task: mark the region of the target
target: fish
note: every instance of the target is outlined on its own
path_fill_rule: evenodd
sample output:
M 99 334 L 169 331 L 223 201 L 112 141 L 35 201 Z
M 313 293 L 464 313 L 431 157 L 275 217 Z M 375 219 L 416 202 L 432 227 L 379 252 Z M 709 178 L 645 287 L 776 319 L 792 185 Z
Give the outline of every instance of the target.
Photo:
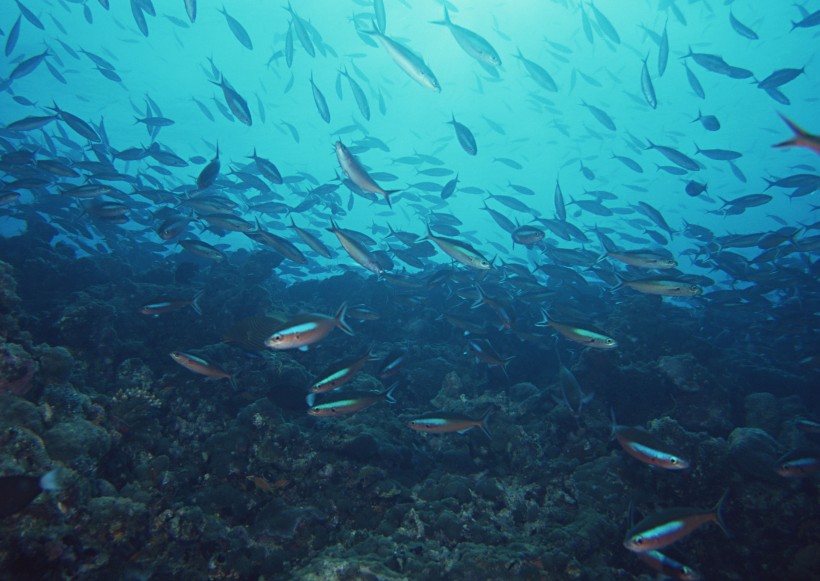
M 758 40 L 759 38 L 756 32 L 741 22 L 736 18 L 730 9 L 729 16 L 730 24 L 732 27 L 739 35 L 751 40 Z
M 623 278 L 617 273 L 615 273 L 619 280 L 619 284 L 611 289 L 613 292 L 625 286 L 646 294 L 669 296 L 687 297 L 703 295 L 703 288 L 699 285 L 690 283 L 680 280 L 656 278 L 650 278 L 635 280 L 627 280 Z
M 321 117 L 326 123 L 330 123 L 331 118 L 326 99 L 314 82 L 312 72 L 310 78 L 310 82 L 315 106 Z
M 541 309 L 542 320 L 534 324 L 538 327 L 551 327 L 559 333 L 569 339 L 580 344 L 591 348 L 600 349 L 613 349 L 619 345 L 615 339 L 603 332 L 598 330 L 591 326 L 584 324 L 561 323 L 550 319 L 546 311 Z
M 332 258 L 333 254 L 318 238 L 306 230 L 297 226 L 294 221 L 291 215 L 291 226 L 300 238 L 313 250 L 318 254 L 326 258 Z
M 197 14 L 197 0 L 184 0 L 185 9 L 191 23 L 195 22 Z
M 427 228 L 428 235 L 425 238 L 431 241 L 445 253 L 456 261 L 470 268 L 481 270 L 488 270 L 492 268 L 492 263 L 488 260 L 479 252 L 469 244 L 450 238 L 438 237 L 433 235 L 429 222 Z
M 820 136 L 810 133 L 803 129 L 780 113 L 781 119 L 787 124 L 794 134 L 792 138 L 771 146 L 777 148 L 792 147 L 805 147 L 820 155 Z
M 276 350 L 298 349 L 303 350 L 327 337 L 336 328 L 353 337 L 354 332 L 347 323 L 345 319 L 348 304 L 343 302 L 333 317 L 316 313 L 309 313 L 293 317 L 284 323 L 264 341 L 266 347 Z
M 690 86 L 695 94 L 702 99 L 705 99 L 705 92 L 700 82 L 696 76 L 687 65 L 684 65 L 686 70 L 687 80 Z
M 383 359 L 378 371 L 378 377 L 383 380 L 394 375 L 399 372 L 400 368 L 406 360 L 407 356 L 407 351 L 403 349 L 395 349 L 389 353 Z
M 361 114 L 366 120 L 370 120 L 370 107 L 365 93 L 359 84 L 350 76 L 345 68 L 339 73 L 347 79 L 351 91 L 357 104 L 357 106 Z
M 212 245 L 196 239 L 185 239 L 177 241 L 183 249 L 193 254 L 210 260 L 219 261 L 225 260 L 226 256 L 224 252 Z
M 664 29 L 659 40 L 658 55 L 658 76 L 661 77 L 664 75 L 668 63 L 669 49 L 669 43 L 667 30 L 668 18 L 664 25 Z
M 138 312 L 144 315 L 156 317 L 163 314 L 185 308 L 190 306 L 198 315 L 202 315 L 202 311 L 199 302 L 205 291 L 200 291 L 191 300 L 177 300 L 171 301 L 167 300 L 159 301 L 153 301 L 144 305 L 139 308 Z
M 208 81 L 222 88 L 223 93 L 223 97 L 231 112 L 241 123 L 250 126 L 252 125 L 252 117 L 251 112 L 246 100 L 232 87 L 228 83 L 222 75 L 219 83 L 212 81 Z
M 655 91 L 649 71 L 648 66 L 648 55 L 643 61 L 643 64 L 641 74 L 641 87 L 645 99 L 652 109 L 657 109 L 657 100 Z
M 426 413 L 408 421 L 406 425 L 411 429 L 418 431 L 429 433 L 455 433 L 464 434 L 477 426 L 491 441 L 492 437 L 487 424 L 492 411 L 490 407 L 481 417 L 477 419 L 458 413 L 442 411 Z
M 384 198 L 390 208 L 392 208 L 392 203 L 390 199 L 390 195 L 401 190 L 385 190 L 375 182 L 353 153 L 339 140 L 335 144 L 335 151 L 338 162 L 343 172 L 356 186 L 365 191 L 380 195 Z
M 634 251 L 607 251 L 601 258 L 608 257 L 633 267 L 645 269 L 669 269 L 678 267 L 678 262 L 670 257 L 659 254 L 655 252 L 643 250 L 636 250 Z
M 521 61 L 525 69 L 532 79 L 541 87 L 551 92 L 558 92 L 558 87 L 552 76 L 540 65 L 524 57 L 519 47 L 517 49 L 517 53 L 516 57 Z
M 715 507 L 710 510 L 691 508 L 673 508 L 660 511 L 647 516 L 628 531 L 623 544 L 628 550 L 638 553 L 661 549 L 687 536 L 703 525 L 712 522 L 716 523 L 727 536 L 731 536 L 723 520 L 722 509 L 728 494 L 728 489 Z
M 351 414 L 378 403 L 383 400 L 391 404 L 396 403 L 393 393 L 399 384 L 395 383 L 382 392 L 366 391 L 349 391 L 341 390 L 319 395 L 313 392 L 307 396 L 308 414 L 317 417 L 331 417 Z
M 668 146 L 658 145 L 654 144 L 651 140 L 648 140 L 649 146 L 645 149 L 653 149 L 659 152 L 670 161 L 683 169 L 690 171 L 700 171 L 700 165 L 695 161 L 678 150 Z
M 501 67 L 501 58 L 497 52 L 488 41 L 478 34 L 466 28 L 455 24 L 451 21 L 446 2 L 444 5 L 444 20 L 430 22 L 433 24 L 445 26 L 449 29 L 453 37 L 461 48 L 470 56 L 482 64 L 491 67 Z
M 372 348 L 364 354 L 351 359 L 336 362 L 320 373 L 308 388 L 311 393 L 321 393 L 330 391 L 338 388 L 349 382 L 368 362 L 374 358 Z
M 563 365 L 559 356 L 559 384 L 561 392 L 561 399 L 557 401 L 565 406 L 576 420 L 581 417 L 584 406 L 594 399 L 594 393 L 585 393 L 574 375 L 570 369 Z
M 690 567 L 656 550 L 652 550 L 635 554 L 639 559 L 665 577 L 687 581 L 699 581 L 703 578 L 699 573 Z
M 645 464 L 669 470 L 687 470 L 690 466 L 690 462 L 662 442 L 650 432 L 639 428 L 617 425 L 613 411 L 612 416 L 612 428 L 611 437 L 614 437 L 626 453 Z
M 288 5 L 285 9 L 291 14 L 292 20 L 292 25 L 296 33 L 297 38 L 305 51 L 311 57 L 315 57 L 315 46 L 311 38 L 304 20 L 295 13 L 289 0 Z
M 223 6 L 220 11 L 224 16 L 230 29 L 234 36 L 243 46 L 249 50 L 253 50 L 253 45 L 250 37 L 246 30 L 238 20 L 237 20 L 228 13 L 224 5 Z M 194 5 L 194 19 L 196 9 Z M 186 1 L 186 9 L 189 7 Z
M 476 141 L 471 131 L 464 125 L 456 121 L 454 115 L 452 115 L 452 120 L 446 123 L 453 125 L 458 141 L 464 151 L 474 157 L 477 153 L 477 146 Z
M 56 468 L 41 476 L 12 475 L 0 477 L 0 518 L 8 517 L 25 509 L 44 491 L 60 491 L 62 487 L 59 481 L 60 469 Z
M 775 464 L 775 470 L 778 475 L 787 478 L 800 478 L 807 477 L 820 472 L 820 451 L 816 450 L 794 450 L 789 452 L 777 460 Z
M 169 356 L 177 363 L 188 370 L 198 374 L 203 375 L 211 379 L 227 379 L 235 386 L 235 380 L 234 376 L 213 365 L 204 359 L 193 355 L 178 351 L 172 351 Z
M 425 64 L 423 59 L 406 47 L 398 42 L 388 37 L 374 25 L 373 31 L 363 31 L 375 37 L 378 41 L 397 65 L 409 76 L 423 87 L 433 92 L 437 93 L 441 92 L 441 86 L 432 70 Z
M 374 253 L 371 252 L 362 242 L 351 236 L 349 231 L 343 230 L 338 227 L 335 222 L 331 219 L 331 227 L 327 230 L 335 235 L 341 244 L 343 249 L 350 255 L 353 260 L 371 272 L 378 275 L 383 275 L 385 270 Z

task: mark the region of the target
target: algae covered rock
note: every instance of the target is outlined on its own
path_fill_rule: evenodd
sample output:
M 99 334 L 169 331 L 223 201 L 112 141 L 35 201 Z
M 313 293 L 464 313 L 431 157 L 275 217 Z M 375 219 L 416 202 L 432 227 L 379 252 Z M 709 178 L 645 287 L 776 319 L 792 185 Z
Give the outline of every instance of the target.
M 111 446 L 112 439 L 109 433 L 101 427 L 83 419 L 75 419 L 58 423 L 46 432 L 43 437 L 50 456 L 54 459 L 71 466 L 78 458 L 85 456 L 97 461 L 103 457 L 109 450 Z

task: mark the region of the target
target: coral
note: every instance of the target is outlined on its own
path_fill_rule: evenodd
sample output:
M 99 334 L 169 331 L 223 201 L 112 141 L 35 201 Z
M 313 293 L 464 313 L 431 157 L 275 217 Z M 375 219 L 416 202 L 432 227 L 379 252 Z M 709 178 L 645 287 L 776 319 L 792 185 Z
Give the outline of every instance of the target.
M 12 343 L 7 343 L 0 341 L 0 394 L 10 394 L 22 397 L 28 393 L 33 386 L 32 380 L 39 367 L 30 354 L 20 345 Z
M 708 390 L 710 386 L 709 373 L 698 361 L 693 355 L 687 353 L 679 355 L 663 356 L 658 359 L 657 366 L 658 370 L 671 381 L 676 388 L 685 392 L 695 392 L 706 389 Z

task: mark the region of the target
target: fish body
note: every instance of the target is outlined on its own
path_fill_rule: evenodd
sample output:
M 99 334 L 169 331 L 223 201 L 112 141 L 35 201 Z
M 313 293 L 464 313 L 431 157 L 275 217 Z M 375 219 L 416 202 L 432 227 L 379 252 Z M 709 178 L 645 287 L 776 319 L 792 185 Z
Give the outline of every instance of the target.
M 351 380 L 373 357 L 372 351 L 369 351 L 363 355 L 349 360 L 337 362 L 332 365 L 322 373 L 318 377 L 309 387 L 309 391 L 313 393 L 321 393 L 331 391 L 340 387 Z
M 612 434 L 625 452 L 634 458 L 648 465 L 671 470 L 686 470 L 691 464 L 679 454 L 672 450 L 651 433 L 642 429 L 625 426 L 620 426 L 615 423 L 613 415 Z
M 345 321 L 347 304 L 343 303 L 337 311 L 334 317 L 316 313 L 309 313 L 292 318 L 285 323 L 264 341 L 265 346 L 274 350 L 303 349 L 320 341 L 330 334 L 337 327 L 350 336 L 355 334 Z
M 399 384 L 396 383 L 383 392 L 361 391 L 343 391 L 333 392 L 319 396 L 315 392 L 307 396 L 308 414 L 318 417 L 330 417 L 351 414 L 385 400 L 389 403 L 395 403 L 393 392 Z
M 657 109 L 657 100 L 655 91 L 649 71 L 647 62 L 648 60 L 648 56 L 643 60 L 643 64 L 641 74 L 641 85 L 643 94 L 645 99 L 652 109 Z
M 549 326 L 567 338 L 573 341 L 588 347 L 599 349 L 615 349 L 618 345 L 614 338 L 590 326 L 557 322 L 550 319 L 546 312 L 542 310 L 542 320 L 535 325 L 542 327 Z
M 250 110 L 246 100 L 232 87 L 226 82 L 223 75 L 219 83 L 213 81 L 209 81 L 222 89 L 224 99 L 231 112 L 243 124 L 250 126 L 252 125 L 252 118 Z
M 331 227 L 327 230 L 336 236 L 343 248 L 355 261 L 366 269 L 380 276 L 385 270 L 377 258 L 362 242 L 351 236 L 345 231 L 339 228 L 335 222 L 331 221 Z
M 796 450 L 788 453 L 782 457 L 777 461 L 775 470 L 778 475 L 787 478 L 800 478 L 807 477 L 820 472 L 820 453 L 816 450 Z
M 458 262 L 473 269 L 484 270 L 488 270 L 492 268 L 491 262 L 489 261 L 469 244 L 453 239 L 435 236 L 432 232 L 428 223 L 428 234 L 426 238 L 434 243 L 446 254 Z
M 624 546 L 631 551 L 638 553 L 661 549 L 687 536 L 701 526 L 710 522 L 715 522 L 729 537 L 729 534 L 722 517 L 722 508 L 728 493 L 728 490 L 713 509 L 709 510 L 693 508 L 674 508 L 660 511 L 649 515 L 633 527 L 628 532 L 624 541 Z
M 172 351 L 170 356 L 175 362 L 193 372 L 210 378 L 219 379 L 228 379 L 233 381 L 232 375 L 213 365 L 204 359 L 193 355 L 177 351 Z
M 653 278 L 629 281 L 622 278 L 616 274 L 620 280 L 620 283 L 612 289 L 613 291 L 626 286 L 642 293 L 664 296 L 672 296 L 685 297 L 698 296 L 703 293 L 703 288 L 698 285 L 679 280 L 659 279 Z
M 477 146 L 476 141 L 471 131 L 464 125 L 456 121 L 454 115 L 449 123 L 449 124 L 453 125 L 458 141 L 464 151 L 474 157 L 477 153 Z
M 330 114 L 326 99 L 320 90 L 314 82 L 312 73 L 311 72 L 310 81 L 315 106 L 321 117 L 326 123 L 330 123 Z
M 225 259 L 225 255 L 222 251 L 210 244 L 196 239 L 185 239 L 178 242 L 186 251 L 206 259 L 217 261 L 221 261 Z
M 389 196 L 399 190 L 385 190 L 375 182 L 375 181 L 361 164 L 356 157 L 341 141 L 337 141 L 335 145 L 335 152 L 340 166 L 345 175 L 358 187 L 365 191 L 381 195 L 391 208 L 392 206 Z
M 637 250 L 639 251 L 607 252 L 605 256 L 634 267 L 645 269 L 670 269 L 678 266 L 677 261 L 662 255 L 648 251 Z
M 558 87 L 552 76 L 540 65 L 524 57 L 520 49 L 519 48 L 516 56 L 523 64 L 527 72 L 539 86 L 551 92 L 555 92 L 558 91 Z
M 49 490 L 61 490 L 58 480 L 59 469 L 55 469 L 40 477 L 21 475 L 15 475 L 0 477 L 0 518 L 4 518 L 20 512 L 33 502 L 42 491 Z
M 674 579 L 689 581 L 699 581 L 703 578 L 699 573 L 690 567 L 656 550 L 652 550 L 644 552 L 637 553 L 638 558 L 661 575 Z
M 429 433 L 451 433 L 455 432 L 463 434 L 474 428 L 479 428 L 490 440 L 492 437 L 486 424 L 493 409 L 489 409 L 478 419 L 461 414 L 443 411 L 426 413 L 407 422 L 407 426 L 413 430 Z
M 441 87 L 433 71 L 424 63 L 423 59 L 401 44 L 388 37 L 376 28 L 374 30 L 367 32 L 375 37 L 393 60 L 404 72 L 421 85 L 431 91 L 437 93 L 441 92 Z
M 433 24 L 443 25 L 447 27 L 460 47 L 470 56 L 484 65 L 492 67 L 497 67 L 501 66 L 501 59 L 497 52 L 487 40 L 478 34 L 468 29 L 455 24 L 450 19 L 446 3 L 444 9 L 444 21 L 433 21 Z
M 165 313 L 182 309 L 190 306 L 197 314 L 201 315 L 202 313 L 199 303 L 199 300 L 203 293 L 199 291 L 192 300 L 162 301 L 158 301 L 146 304 L 139 308 L 139 312 L 144 315 L 155 316 L 155 317 Z

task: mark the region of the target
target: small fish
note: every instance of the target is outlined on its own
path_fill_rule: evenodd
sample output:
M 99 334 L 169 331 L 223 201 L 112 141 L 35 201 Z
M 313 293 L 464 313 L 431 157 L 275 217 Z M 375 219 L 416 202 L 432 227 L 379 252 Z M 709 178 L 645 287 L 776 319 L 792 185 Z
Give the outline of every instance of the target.
M 34 501 L 42 491 L 56 491 L 62 489 L 58 479 L 59 468 L 50 471 L 40 477 L 17 475 L 6 476 L 0 477 L 0 518 L 8 517 L 21 511 Z
M 451 121 L 446 123 L 453 125 L 458 141 L 464 151 L 474 157 L 477 153 L 477 146 L 476 141 L 471 131 L 464 125 L 456 121 L 453 114 Z
M 651 278 L 636 280 L 625 280 L 617 273 L 615 273 L 619 280 L 619 284 L 610 290 L 615 291 L 626 286 L 642 293 L 665 296 L 674 296 L 683 297 L 698 296 L 703 294 L 703 288 L 697 285 L 678 280 Z
M 561 323 L 551 320 L 546 311 L 541 310 L 542 320 L 534 325 L 541 327 L 549 326 L 567 338 L 578 343 L 592 348 L 601 349 L 611 349 L 616 348 L 618 344 L 613 338 L 602 332 L 590 326 Z
M 473 269 L 484 270 L 488 270 L 492 268 L 492 263 L 474 248 L 468 244 L 454 239 L 434 236 L 428 223 L 427 228 L 428 234 L 426 238 L 434 243 L 446 254 L 458 262 Z
M 407 422 L 407 426 L 412 429 L 423 432 L 432 433 L 449 433 L 456 432 L 460 434 L 464 434 L 470 430 L 477 427 L 486 435 L 488 439 L 492 439 L 487 423 L 493 409 L 488 409 L 478 420 L 465 415 L 456 413 L 442 411 L 426 413 Z
M 431 69 L 424 63 L 423 59 L 406 47 L 383 34 L 374 24 L 374 30 L 365 32 L 376 37 L 379 42 L 396 64 L 408 75 L 414 80 L 424 87 L 436 93 L 441 92 L 441 87 L 436 77 Z
M 684 470 L 689 468 L 690 463 L 679 454 L 673 451 L 650 432 L 642 429 L 617 425 L 613 411 L 612 416 L 612 434 L 627 454 L 640 461 L 651 466 L 655 466 L 669 470 Z
M 398 387 L 399 383 L 395 383 L 383 392 L 363 391 L 345 391 L 331 392 L 317 397 L 317 393 L 312 393 L 307 396 L 308 414 L 318 417 L 327 417 L 351 414 L 385 400 L 389 403 L 397 403 L 393 396 L 393 391 Z
M 688 566 L 656 550 L 643 552 L 636 554 L 643 562 L 663 576 L 686 581 L 699 581 L 703 578 L 699 573 Z
M 602 257 L 608 257 L 628 265 L 644 269 L 670 269 L 678 266 L 677 260 L 650 251 L 636 250 L 637 251 L 607 252 Z
M 433 24 L 442 25 L 448 28 L 460 47 L 470 56 L 482 64 L 491 67 L 497 67 L 501 66 L 501 59 L 497 52 L 488 41 L 478 34 L 468 29 L 455 24 L 451 21 L 446 2 L 444 8 L 444 20 L 440 21 L 432 21 Z
M 364 191 L 374 193 L 382 196 L 392 209 L 392 204 L 389 196 L 400 190 L 385 190 L 375 182 L 375 181 L 361 164 L 356 157 L 341 141 L 337 141 L 335 145 L 335 151 L 338 162 L 344 173 L 353 183 Z
M 226 258 L 225 253 L 212 245 L 196 239 L 184 239 L 177 242 L 188 252 L 206 259 L 217 261 L 221 261 Z
M 810 476 L 816 473 L 820 472 L 820 451 L 816 450 L 794 450 L 781 457 L 776 463 L 776 467 L 775 471 L 781 476 L 787 478 L 801 478 Z
M 185 308 L 189 306 L 199 315 L 203 315 L 199 304 L 199 300 L 203 295 L 205 291 L 200 291 L 190 300 L 164 301 L 156 301 L 142 306 L 138 311 L 142 314 L 156 317 L 162 314 L 173 311 Z
M 398 349 L 390 352 L 383 360 L 378 372 L 378 377 L 383 380 L 398 373 L 400 367 L 405 361 L 408 353 L 402 349 Z
M 235 386 L 235 380 L 232 375 L 213 365 L 204 359 L 193 355 L 177 351 L 172 351 L 170 356 L 176 363 L 195 373 L 214 379 L 228 379 Z
M 629 550 L 638 553 L 661 549 L 687 536 L 701 526 L 709 522 L 715 522 L 729 538 L 730 535 L 723 520 L 722 509 L 728 494 L 728 490 L 713 509 L 709 510 L 693 508 L 674 508 L 660 511 L 649 515 L 628 531 L 623 545 Z
M 359 264 L 368 270 L 378 275 L 382 275 L 385 269 L 374 254 L 361 241 L 350 235 L 351 231 L 340 229 L 331 218 L 331 227 L 327 230 L 336 236 L 345 251 Z
M 312 73 L 311 72 L 310 81 L 315 106 L 321 117 L 326 123 L 330 123 L 330 114 L 326 99 L 320 90 L 314 82 Z
M 338 388 L 348 382 L 373 358 L 373 354 L 372 350 L 368 350 L 365 354 L 349 360 L 337 362 L 332 365 L 322 373 L 318 377 L 309 387 L 310 393 L 321 393 L 330 391 Z
M 643 94 L 645 99 L 652 109 L 657 109 L 657 100 L 655 91 L 649 71 L 648 66 L 648 55 L 643 61 L 641 76 L 641 85 Z
M 354 332 L 348 325 L 345 319 L 347 304 L 343 303 L 336 312 L 335 316 L 331 317 L 322 314 L 312 313 L 297 316 L 287 321 L 264 341 L 265 346 L 275 350 L 298 349 L 303 350 L 325 338 L 331 331 L 337 327 L 347 334 L 353 336 Z

